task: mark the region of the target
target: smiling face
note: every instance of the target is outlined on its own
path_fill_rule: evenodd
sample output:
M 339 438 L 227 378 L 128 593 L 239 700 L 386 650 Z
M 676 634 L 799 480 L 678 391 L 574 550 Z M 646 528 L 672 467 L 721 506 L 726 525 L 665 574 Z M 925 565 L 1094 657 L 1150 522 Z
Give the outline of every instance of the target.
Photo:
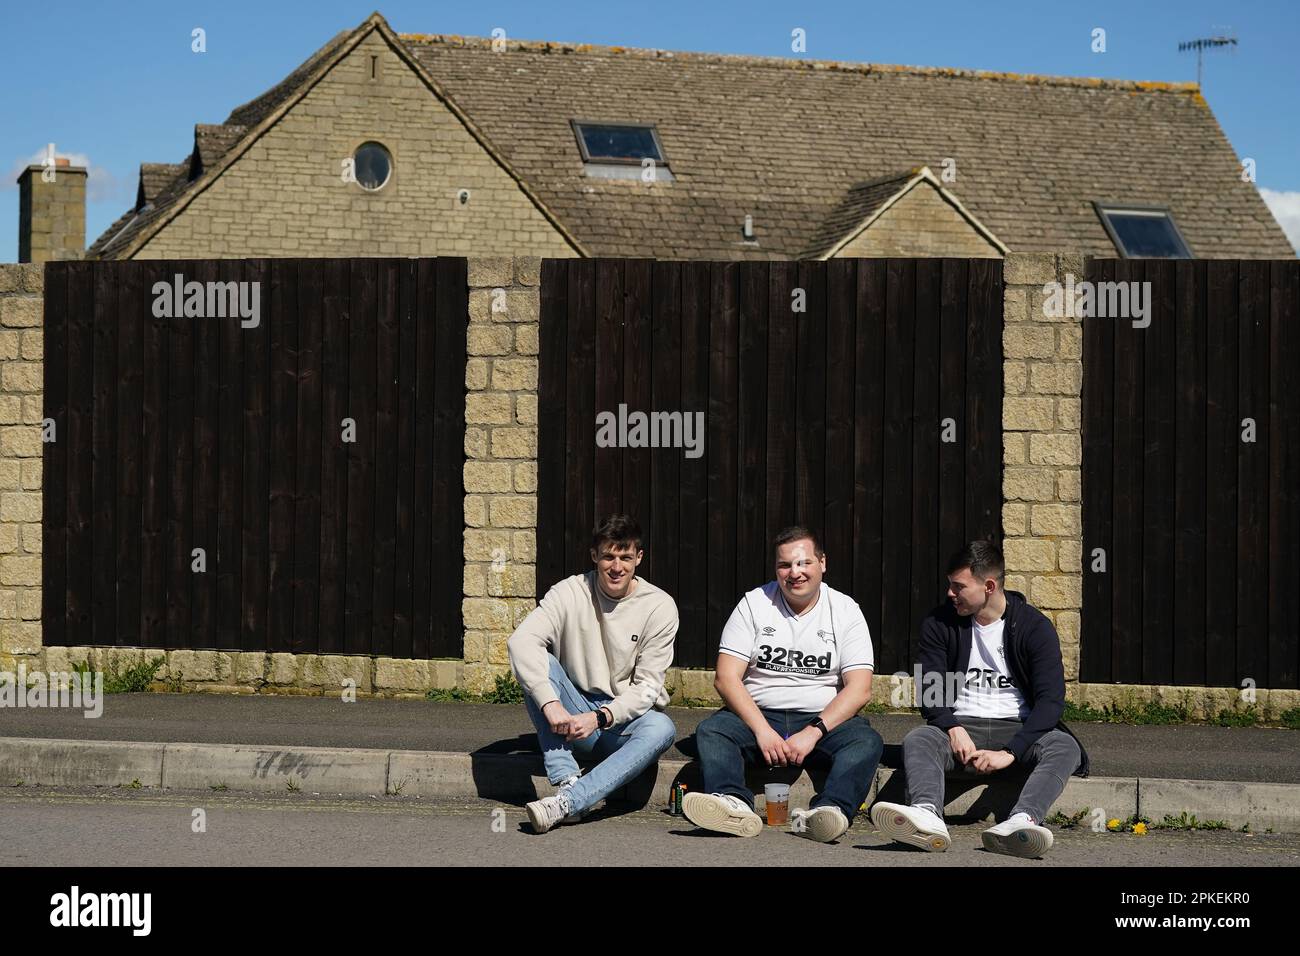
M 947 595 L 959 615 L 966 616 L 977 614 L 987 606 L 997 588 L 997 581 L 993 578 L 979 578 L 973 575 L 970 568 L 964 568 L 948 575 L 949 585 Z
M 619 600 L 629 594 L 635 578 L 635 571 L 643 557 L 643 550 L 637 549 L 631 541 L 619 543 L 607 539 L 601 541 L 597 548 L 591 550 L 592 559 L 595 566 L 600 587 L 610 599 Z
M 826 567 L 825 557 L 816 555 L 813 541 L 807 537 L 780 544 L 776 551 L 775 564 L 776 579 L 788 605 L 797 613 L 804 609 L 818 594 Z

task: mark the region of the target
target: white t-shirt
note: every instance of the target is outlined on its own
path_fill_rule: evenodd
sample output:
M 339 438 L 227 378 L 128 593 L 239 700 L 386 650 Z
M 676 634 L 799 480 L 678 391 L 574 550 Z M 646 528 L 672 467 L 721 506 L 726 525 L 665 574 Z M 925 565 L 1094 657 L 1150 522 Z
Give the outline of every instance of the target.
M 954 716 L 1025 719 L 1030 711 L 1020 690 L 1013 685 L 1005 658 L 1003 637 L 1004 621 L 1000 619 L 989 625 L 981 625 L 973 620 L 970 654 L 954 707 Z
M 776 580 L 746 593 L 733 611 L 721 634 L 719 651 L 750 662 L 742 683 L 759 708 L 818 713 L 835 697 L 842 685 L 841 674 L 854 669 L 874 669 L 873 648 L 865 618 L 855 600 L 822 583 L 816 604 L 802 615 L 796 615 L 788 606 Z

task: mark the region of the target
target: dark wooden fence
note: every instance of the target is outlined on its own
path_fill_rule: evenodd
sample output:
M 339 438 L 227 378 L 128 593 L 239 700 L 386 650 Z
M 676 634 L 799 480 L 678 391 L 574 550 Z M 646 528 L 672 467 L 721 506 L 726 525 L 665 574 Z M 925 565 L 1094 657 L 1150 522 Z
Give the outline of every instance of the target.
M 597 515 L 622 510 L 637 516 L 647 533 L 643 575 L 675 596 L 682 620 L 675 661 L 681 666 L 713 666 L 723 624 L 744 591 L 773 579 L 768 540 L 779 527 L 800 521 L 822 531 L 828 555 L 828 583 L 853 595 L 862 606 L 875 642 L 879 672 L 910 667 L 920 618 L 943 598 L 945 557 L 971 536 L 1001 534 L 1002 261 L 889 259 L 807 262 L 684 263 L 635 260 L 546 260 L 542 269 L 539 452 L 538 594 L 568 573 L 590 569 L 589 534 Z M 679 448 L 601 448 L 595 442 L 595 416 L 624 402 L 630 411 L 705 412 L 705 454 L 692 460 Z M 806 293 L 806 313 L 791 310 L 795 288 Z M 943 442 L 941 422 L 953 418 L 954 442 Z
M 1231 261 L 1093 260 L 1087 267 L 1088 280 L 1151 282 L 1153 312 L 1149 328 L 1135 328 L 1128 319 L 1084 318 L 1083 469 L 1084 596 L 1080 678 L 1085 681 L 1217 686 L 1297 688 L 1300 618 L 1300 269 L 1296 261 Z M 1104 551 L 1105 571 L 1093 570 L 1095 548 Z M 1254 422 L 1254 442 L 1249 438 L 1247 418 Z
M 102 645 L 382 655 L 409 659 L 461 655 L 462 461 L 467 300 L 465 259 L 420 259 L 160 261 L 49 264 L 46 273 L 45 415 L 55 421 L 56 439 L 44 451 L 43 625 L 45 645 Z M 155 318 L 153 284 L 181 273 L 187 281 L 260 282 L 260 325 L 244 329 L 239 318 Z M 196 547 L 206 553 L 206 572 L 192 571 Z M 355 442 L 343 440 L 343 419 L 355 419 Z

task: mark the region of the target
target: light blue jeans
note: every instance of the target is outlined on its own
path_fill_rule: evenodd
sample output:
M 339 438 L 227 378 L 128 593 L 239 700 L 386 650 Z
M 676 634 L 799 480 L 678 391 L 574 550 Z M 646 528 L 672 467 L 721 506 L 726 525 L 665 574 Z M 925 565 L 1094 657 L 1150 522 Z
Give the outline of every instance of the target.
M 552 732 L 545 717 L 530 695 L 525 695 L 526 709 L 537 731 L 548 779 L 554 785 L 580 772 L 575 755 L 600 762 L 592 770 L 577 781 L 569 792 L 573 813 L 585 810 L 637 776 L 673 745 L 676 735 L 675 725 L 669 717 L 654 709 L 626 723 L 595 731 L 583 740 L 570 741 Z M 575 686 L 554 655 L 548 655 L 550 666 L 549 677 L 560 701 L 568 712 L 575 715 L 594 711 L 611 700 L 608 696 L 590 695 Z

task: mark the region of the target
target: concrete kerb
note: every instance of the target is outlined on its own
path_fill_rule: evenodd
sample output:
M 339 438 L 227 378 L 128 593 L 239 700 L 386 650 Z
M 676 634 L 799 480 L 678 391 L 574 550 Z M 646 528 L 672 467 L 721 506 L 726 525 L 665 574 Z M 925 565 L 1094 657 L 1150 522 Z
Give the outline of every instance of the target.
M 174 789 L 282 792 L 290 789 L 348 796 L 395 794 L 405 797 L 487 798 L 516 804 L 550 792 L 539 755 L 479 754 L 343 748 L 275 747 L 256 745 L 96 741 L 31 738 L 0 738 L 0 785 L 91 786 L 135 786 Z M 1219 819 L 1235 829 L 1248 822 L 1254 831 L 1300 832 L 1300 785 L 1174 779 L 1073 777 L 1053 809 L 1070 815 L 1085 809 L 1102 809 L 1106 817 L 1124 820 L 1139 813 L 1154 821 L 1184 813 L 1206 821 Z M 649 773 L 613 796 L 663 806 L 674 783 L 682 779 L 690 789 L 699 789 L 698 765 L 682 760 L 661 760 L 652 780 Z M 951 780 L 947 815 L 988 820 L 1014 791 L 980 781 Z M 792 780 L 791 802 L 805 805 L 815 790 L 806 772 Z M 896 799 L 889 789 L 894 770 L 879 769 L 870 799 Z

